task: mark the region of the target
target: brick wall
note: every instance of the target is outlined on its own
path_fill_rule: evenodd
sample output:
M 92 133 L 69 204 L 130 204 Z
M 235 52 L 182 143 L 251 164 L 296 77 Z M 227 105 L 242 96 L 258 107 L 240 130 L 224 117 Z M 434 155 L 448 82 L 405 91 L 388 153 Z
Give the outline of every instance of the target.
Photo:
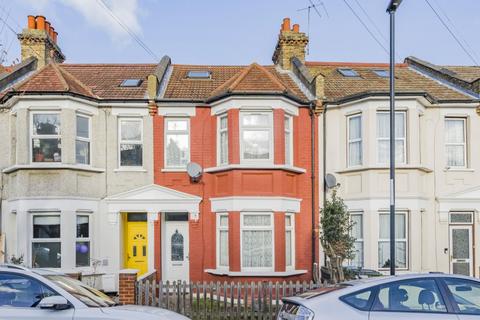
M 119 288 L 118 292 L 119 296 L 119 303 L 123 305 L 135 304 L 135 294 L 137 275 L 138 270 L 127 269 L 119 271 Z

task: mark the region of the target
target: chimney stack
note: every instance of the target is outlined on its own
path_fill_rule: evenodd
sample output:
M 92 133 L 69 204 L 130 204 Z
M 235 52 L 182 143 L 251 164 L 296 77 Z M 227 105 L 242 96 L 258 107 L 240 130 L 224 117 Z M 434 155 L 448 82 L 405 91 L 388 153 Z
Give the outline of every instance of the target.
M 294 24 L 292 30 L 290 27 L 290 18 L 284 18 L 283 21 L 275 50 L 272 59 L 275 65 L 279 65 L 283 69 L 287 70 L 291 70 L 292 66 L 291 61 L 293 57 L 297 57 L 299 59 L 303 62 L 305 62 L 306 48 L 309 40 L 305 33 L 300 32 L 300 27 L 298 24 Z
M 29 14 L 28 19 L 27 28 L 23 29 L 21 33 L 17 35 L 21 45 L 21 53 L 22 61 L 28 58 L 33 57 L 37 59 L 37 69 L 51 62 L 61 63 L 66 59 L 57 43 L 57 33 L 51 23 L 45 19 L 45 17 L 40 15 L 35 17 Z

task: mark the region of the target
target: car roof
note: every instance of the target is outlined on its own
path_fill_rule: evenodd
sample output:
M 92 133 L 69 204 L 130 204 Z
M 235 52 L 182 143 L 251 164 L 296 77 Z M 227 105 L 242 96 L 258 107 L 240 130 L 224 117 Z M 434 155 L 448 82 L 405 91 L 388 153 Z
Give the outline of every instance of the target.
M 44 276 L 55 275 L 63 275 L 65 274 L 50 269 L 42 268 L 29 268 L 24 266 L 12 264 L 0 264 L 0 271 L 18 271 L 21 273 L 34 273 L 38 275 Z

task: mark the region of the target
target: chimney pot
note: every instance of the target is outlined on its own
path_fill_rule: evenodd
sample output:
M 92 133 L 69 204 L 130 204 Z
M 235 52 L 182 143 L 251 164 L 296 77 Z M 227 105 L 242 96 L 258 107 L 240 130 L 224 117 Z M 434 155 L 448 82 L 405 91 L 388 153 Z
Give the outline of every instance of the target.
M 299 24 L 294 24 L 293 27 L 293 31 L 298 33 L 300 31 L 300 27 Z
M 36 19 L 36 29 L 41 30 L 45 30 L 45 17 L 43 16 L 37 16 Z
M 54 29 L 55 31 L 54 27 L 50 26 L 50 30 L 49 35 L 52 40 L 53 40 L 54 36 L 54 31 L 55 33 Z
M 33 15 L 29 15 L 28 18 L 28 29 L 35 29 L 36 27 L 36 21 L 34 16 Z
M 282 27 L 282 31 L 289 31 L 290 29 L 290 18 L 284 18 L 283 21 Z
M 57 40 L 58 32 L 55 31 L 53 34 L 53 39 L 56 44 L 57 42 Z
M 45 21 L 45 30 L 48 36 L 50 33 L 50 23 L 49 21 Z

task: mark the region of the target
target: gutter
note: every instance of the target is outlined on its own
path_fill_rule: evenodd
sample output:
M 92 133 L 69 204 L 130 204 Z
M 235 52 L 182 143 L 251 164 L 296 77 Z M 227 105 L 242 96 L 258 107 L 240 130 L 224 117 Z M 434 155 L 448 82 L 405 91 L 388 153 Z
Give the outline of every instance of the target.
M 316 262 L 316 243 L 317 241 L 316 236 L 317 236 L 316 232 L 317 226 L 316 221 L 316 217 L 315 194 L 315 132 L 315 102 L 311 101 L 309 105 L 310 112 L 311 126 L 311 208 L 312 238 L 312 249 L 311 253 L 312 257 L 312 265 L 311 263 L 312 271 L 312 279 L 315 280 L 314 271 L 314 266 Z

